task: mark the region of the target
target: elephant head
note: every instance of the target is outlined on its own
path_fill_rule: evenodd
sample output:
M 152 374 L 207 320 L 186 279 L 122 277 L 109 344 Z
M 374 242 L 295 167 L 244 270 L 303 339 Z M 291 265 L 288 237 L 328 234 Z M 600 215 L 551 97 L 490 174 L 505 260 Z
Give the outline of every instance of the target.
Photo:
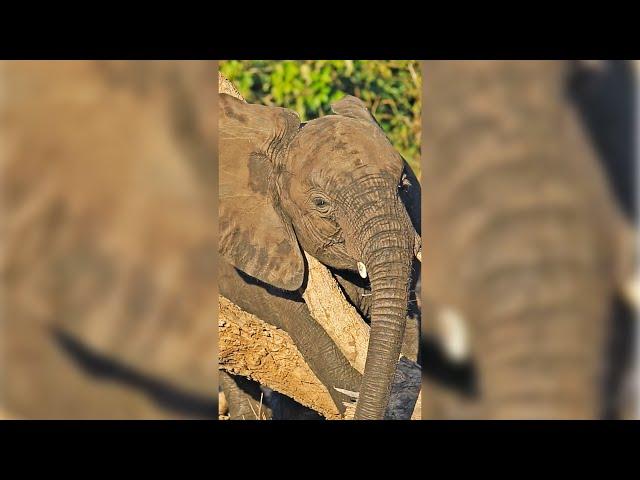
M 262 281 L 284 290 L 296 290 L 304 286 L 306 271 L 303 249 L 329 267 L 357 272 L 370 280 L 372 295 L 370 343 L 356 413 L 356 419 L 382 419 L 388 401 L 390 386 L 400 352 L 404 328 L 413 256 L 420 256 L 419 221 L 419 185 L 407 164 L 393 147 L 363 103 L 354 97 L 348 96 L 331 105 L 335 115 L 330 115 L 302 124 L 295 112 L 282 108 L 248 104 L 225 94 L 220 94 L 220 158 L 219 249 L 222 256 L 238 269 Z

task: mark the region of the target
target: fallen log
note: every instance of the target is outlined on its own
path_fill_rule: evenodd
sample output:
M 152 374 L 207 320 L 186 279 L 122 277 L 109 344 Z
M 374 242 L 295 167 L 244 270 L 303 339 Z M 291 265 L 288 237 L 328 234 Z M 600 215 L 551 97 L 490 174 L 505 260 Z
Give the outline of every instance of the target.
M 249 378 L 285 395 L 331 419 L 339 419 L 340 415 L 326 388 L 313 373 L 295 346 L 287 333 L 262 321 L 253 315 L 244 311 L 220 294 L 218 323 L 219 329 L 219 366 L 227 372 Z

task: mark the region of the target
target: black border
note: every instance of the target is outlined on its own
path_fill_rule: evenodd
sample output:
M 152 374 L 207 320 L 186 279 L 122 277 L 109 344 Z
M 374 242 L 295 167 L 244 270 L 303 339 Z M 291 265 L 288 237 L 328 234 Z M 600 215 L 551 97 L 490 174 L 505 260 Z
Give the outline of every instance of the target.
M 107 18 L 76 23 L 72 27 L 47 21 L 17 28 L 10 23 L 0 34 L 0 59 L 197 59 L 210 60 L 233 59 L 464 59 L 623 59 L 640 57 L 633 14 L 609 20 L 605 12 L 593 22 L 577 11 L 571 16 L 563 16 L 554 11 L 524 11 L 511 18 L 477 16 L 461 4 L 457 13 L 448 15 L 425 11 L 399 20 L 394 17 L 371 19 L 353 17 L 334 24 L 321 17 L 304 21 L 284 18 L 268 23 L 268 13 L 239 21 L 237 15 L 229 17 L 219 14 L 209 17 L 182 19 L 177 14 L 173 21 L 161 23 L 153 18 L 139 19 L 122 16 L 112 22 Z
M 581 468 L 589 468 L 589 476 L 595 476 L 594 463 L 607 461 L 607 473 L 636 457 L 640 426 L 638 421 L 438 421 L 334 422 L 263 421 L 229 422 L 231 421 L 0 421 L 0 438 L 3 442 L 3 462 L 14 459 L 9 452 L 20 451 L 35 459 L 41 450 L 50 455 L 55 451 L 57 461 L 74 465 L 90 456 L 100 459 L 93 467 L 128 458 L 136 459 L 149 458 L 155 466 L 187 457 L 190 462 L 200 462 L 215 475 L 225 464 L 250 474 L 294 468 L 302 462 L 306 467 L 297 473 L 303 477 L 324 475 L 323 470 L 336 461 L 348 466 L 332 473 L 346 472 L 350 468 L 376 464 L 377 474 L 395 469 L 395 476 L 416 472 L 429 476 L 442 473 L 457 476 L 466 470 L 476 474 L 483 470 L 508 469 L 514 478 L 530 476 L 536 469 L 545 475 L 557 475 L 561 468 L 574 475 Z M 606 460 L 611 451 L 616 457 L 612 460 Z

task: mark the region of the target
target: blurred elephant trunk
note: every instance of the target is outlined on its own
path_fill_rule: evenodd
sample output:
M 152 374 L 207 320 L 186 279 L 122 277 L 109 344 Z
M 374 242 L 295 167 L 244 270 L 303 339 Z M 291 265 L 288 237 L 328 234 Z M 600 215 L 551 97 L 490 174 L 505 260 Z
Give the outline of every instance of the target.
M 423 134 L 430 139 L 425 155 L 434 161 L 427 162 L 424 177 L 432 179 L 425 201 L 425 268 L 427 296 L 440 306 L 455 308 L 467 324 L 478 396 L 473 397 L 473 410 L 454 407 L 448 416 L 531 419 L 544 418 L 592 418 L 600 416 L 607 368 L 603 361 L 619 254 L 619 215 L 605 176 L 566 99 L 566 63 L 555 61 L 428 62 L 431 95 L 425 97 L 425 108 L 435 118 L 449 118 L 448 122 L 430 122 Z
M 367 202 L 368 207 L 354 210 L 364 212 L 361 219 L 355 222 L 357 237 L 361 239 L 362 256 L 366 271 L 370 279 L 372 292 L 371 329 L 367 358 L 355 416 L 356 419 L 382 419 L 389 399 L 391 385 L 400 353 L 405 327 L 415 234 L 407 213 L 402 204 L 396 197 L 382 202 L 374 202 L 375 208 L 371 208 L 372 202 Z
M 547 245 L 547 251 L 525 260 L 512 257 L 508 263 L 497 263 L 482 273 L 476 284 L 478 299 L 472 310 L 477 316 L 474 343 L 479 370 L 482 394 L 485 399 L 483 418 L 506 419 L 591 419 L 600 416 L 599 398 L 602 385 L 602 359 L 604 355 L 606 311 L 609 307 L 603 288 L 597 260 L 589 255 L 578 255 L 566 248 L 560 253 L 560 246 Z M 565 237 L 567 244 L 576 246 L 580 242 L 569 231 L 556 224 L 557 238 Z M 531 248 L 535 247 L 535 236 L 532 231 L 529 235 Z M 508 246 L 495 244 L 495 250 L 506 250 Z M 522 251 L 526 251 L 526 245 L 520 245 Z

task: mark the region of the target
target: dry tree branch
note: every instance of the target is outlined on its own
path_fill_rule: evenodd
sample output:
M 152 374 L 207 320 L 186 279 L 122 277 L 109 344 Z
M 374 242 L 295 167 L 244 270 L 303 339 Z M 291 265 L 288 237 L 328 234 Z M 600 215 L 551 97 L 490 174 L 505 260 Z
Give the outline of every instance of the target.
M 340 415 L 328 391 L 313 373 L 287 333 L 262 321 L 253 315 L 244 311 L 220 294 L 219 299 L 219 364 L 221 368 L 233 374 L 247 377 L 285 395 L 331 419 L 338 419 Z

